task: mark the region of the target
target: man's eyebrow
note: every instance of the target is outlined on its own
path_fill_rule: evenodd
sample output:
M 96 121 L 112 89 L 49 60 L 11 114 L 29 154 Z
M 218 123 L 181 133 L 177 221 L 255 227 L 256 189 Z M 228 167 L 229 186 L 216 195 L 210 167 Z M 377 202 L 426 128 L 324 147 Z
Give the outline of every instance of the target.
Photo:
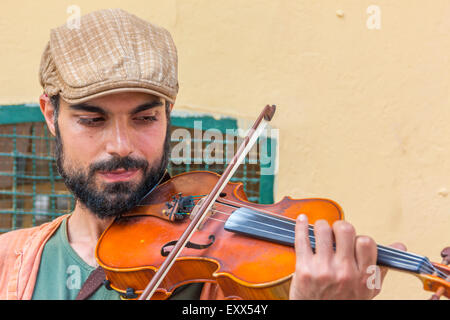
M 81 103 L 79 104 L 69 105 L 70 108 L 74 110 L 84 111 L 88 112 L 97 113 L 104 115 L 108 114 L 107 113 L 105 110 L 97 106 L 90 105 L 86 103 Z
M 143 111 L 163 105 L 163 102 L 159 100 L 155 100 L 153 101 L 144 103 L 138 106 L 131 111 L 130 114 L 133 115 Z
M 81 104 L 77 104 L 69 105 L 70 108 L 74 110 L 90 112 L 94 113 L 98 113 L 102 115 L 107 115 L 107 113 L 103 108 L 85 103 L 79 103 Z M 163 105 L 163 102 L 159 100 L 155 100 L 153 101 L 147 102 L 140 105 L 130 111 L 130 114 L 133 115 L 143 111 Z

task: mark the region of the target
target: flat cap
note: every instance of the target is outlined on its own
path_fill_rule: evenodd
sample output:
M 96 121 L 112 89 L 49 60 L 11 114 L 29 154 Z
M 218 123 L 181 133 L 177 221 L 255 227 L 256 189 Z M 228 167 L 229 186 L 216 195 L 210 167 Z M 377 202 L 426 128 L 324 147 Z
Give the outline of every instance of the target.
M 174 104 L 178 92 L 177 51 L 170 33 L 164 29 L 139 18 L 121 9 L 106 9 L 89 13 L 80 17 L 79 27 L 70 29 L 67 23 L 50 31 L 50 39 L 45 48 L 41 60 L 39 72 L 40 83 L 47 95 L 52 96 L 58 94 L 69 103 L 80 103 L 90 99 L 113 93 L 126 91 L 145 92 L 164 98 Z

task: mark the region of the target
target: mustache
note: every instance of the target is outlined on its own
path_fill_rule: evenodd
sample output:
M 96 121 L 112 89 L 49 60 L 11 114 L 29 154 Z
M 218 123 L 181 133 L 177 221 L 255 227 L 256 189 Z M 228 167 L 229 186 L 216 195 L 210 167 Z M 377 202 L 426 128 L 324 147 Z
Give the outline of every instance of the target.
M 104 172 L 114 171 L 122 168 L 122 169 L 126 170 L 133 169 L 142 169 L 145 173 L 149 165 L 148 161 L 141 159 L 135 159 L 127 156 L 125 157 L 115 157 L 108 160 L 100 161 L 90 165 L 89 168 L 89 175 L 92 176 L 95 172 L 100 171 L 106 171 Z

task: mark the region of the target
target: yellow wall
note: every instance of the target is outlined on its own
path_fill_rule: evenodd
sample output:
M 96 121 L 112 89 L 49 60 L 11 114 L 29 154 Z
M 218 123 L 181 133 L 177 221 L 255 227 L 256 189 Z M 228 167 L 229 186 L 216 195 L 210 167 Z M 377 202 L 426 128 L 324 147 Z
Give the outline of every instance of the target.
M 295 197 L 321 196 L 336 200 L 344 209 L 347 220 L 352 222 L 359 233 L 371 235 L 380 245 L 402 240 L 411 251 L 430 256 L 431 260 L 440 261 L 439 251 L 449 243 L 450 217 L 450 197 L 446 195 L 450 187 L 450 79 L 450 2 L 446 0 L 370 0 L 309 1 L 305 0 L 232 0 L 98 1 L 2 0 L 0 6 L 0 38 L 1 48 L 0 105 L 15 103 L 36 102 L 40 92 L 37 73 L 41 54 L 49 35 L 49 29 L 65 23 L 69 15 L 66 10 L 69 5 L 79 5 L 82 14 L 105 7 L 120 7 L 143 18 L 167 28 L 172 34 L 178 49 L 180 90 L 176 105 L 180 109 L 187 109 L 254 118 L 266 103 L 277 104 L 279 108 L 272 125 L 280 129 L 280 167 L 277 179 L 277 200 L 286 194 Z M 422 299 L 430 296 L 422 290 L 419 280 L 405 274 L 390 272 L 380 299 Z M 367 10 L 370 5 L 377 5 L 381 15 L 377 16 Z M 380 29 L 370 29 L 376 21 L 381 21 Z

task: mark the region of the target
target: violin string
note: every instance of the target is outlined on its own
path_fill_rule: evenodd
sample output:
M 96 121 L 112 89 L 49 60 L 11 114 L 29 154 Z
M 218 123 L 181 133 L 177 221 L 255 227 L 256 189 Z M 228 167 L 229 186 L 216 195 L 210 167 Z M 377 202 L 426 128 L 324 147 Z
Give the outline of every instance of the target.
M 430 272 L 430 274 L 436 274 L 436 276 L 437 276 L 447 281 L 448 281 L 449 275 L 446 274 L 441 271 L 433 266 L 433 268 L 432 268 L 434 272 Z
M 209 220 L 209 219 L 217 221 L 224 223 L 225 223 L 227 222 L 223 220 L 210 217 L 205 218 L 208 220 Z
M 379 253 L 383 253 L 392 259 L 395 259 L 397 264 L 405 266 L 409 266 L 420 267 L 419 264 L 424 262 L 422 257 L 413 253 L 409 253 L 396 249 L 382 246 L 378 246 Z M 442 272 L 438 269 L 432 265 L 424 264 L 422 270 L 430 274 L 435 274 L 439 277 L 445 280 L 447 275 Z M 288 218 L 284 217 L 280 219 L 276 218 L 271 215 L 263 214 L 255 211 L 251 213 L 271 219 L 284 222 L 293 227 L 295 226 L 295 220 Z M 294 233 L 294 237 L 287 235 L 285 236 L 295 241 L 295 232 L 290 229 L 275 226 L 255 220 L 250 220 L 252 222 L 265 225 L 271 228 L 276 228 L 282 230 L 283 232 Z M 229 213 L 215 209 L 210 210 L 230 217 L 232 213 Z M 315 246 L 315 236 L 308 235 L 312 246 Z M 266 232 L 274 234 L 279 235 L 278 233 L 272 232 L 263 229 L 251 228 L 261 232 Z M 226 223 L 226 221 L 210 217 L 206 218 Z M 309 231 L 313 231 L 313 225 L 308 226 Z M 221 204 L 229 206 L 234 208 L 234 206 L 223 203 L 219 203 Z
M 396 254 L 400 253 L 401 257 L 396 257 L 391 255 L 390 259 L 396 258 L 396 263 L 405 266 L 411 266 L 411 260 L 417 260 L 417 258 L 413 256 L 407 255 L 402 251 L 395 250 Z M 446 276 L 439 270 L 427 265 L 423 266 L 423 270 L 431 274 L 437 272 L 439 276 L 445 279 Z M 278 227 L 255 220 L 250 220 L 256 223 L 263 224 L 272 228 L 276 228 L 280 229 L 285 232 L 296 233 L 291 230 Z M 378 247 L 379 253 L 383 253 L 383 249 L 385 254 L 391 254 L 390 248 Z M 215 209 L 212 211 L 223 214 L 229 216 L 232 214 Z M 423 262 L 423 259 L 418 260 L 420 261 L 414 262 L 413 267 L 419 267 L 419 263 Z M 278 234 L 274 232 L 270 232 L 262 229 L 252 228 L 260 232 L 262 231 L 271 233 Z M 312 245 L 316 245 L 313 236 L 309 236 Z M 309 230 L 313 230 L 312 225 L 308 225 Z M 217 219 L 213 219 L 225 223 L 226 221 L 221 220 Z M 290 239 L 295 239 L 295 237 L 286 236 L 292 238 Z M 397 261 L 402 259 L 403 261 Z
M 268 226 L 272 228 L 276 228 L 280 229 L 285 232 L 294 233 L 294 236 L 286 235 L 285 237 L 293 241 L 295 240 L 295 233 L 291 230 L 278 227 L 258 221 L 249 219 L 250 221 L 255 223 L 262 224 Z M 409 256 L 407 259 L 400 257 L 394 257 L 394 256 L 390 258 L 396 258 L 397 265 L 405 267 L 411 266 L 411 260 Z M 247 226 L 247 228 L 250 228 L 260 232 L 264 232 L 276 235 L 279 235 L 279 233 L 269 231 L 265 229 L 256 228 Z M 309 234 L 309 238 L 311 246 L 315 247 L 315 237 L 310 235 Z M 225 212 L 215 209 L 214 208 L 212 211 L 230 216 L 232 214 Z M 438 270 L 433 270 L 429 267 L 425 265 L 425 271 L 431 274 L 434 271 L 440 271 Z M 209 217 L 206 219 L 211 219 L 222 223 L 226 223 L 226 221 L 219 219 Z M 441 277 L 445 280 L 445 275 L 441 272 L 439 272 Z M 416 262 L 413 266 L 420 267 Z M 383 252 L 381 251 L 385 248 L 379 248 L 379 251 Z M 312 230 L 312 226 L 309 226 L 309 229 Z
M 283 231 L 284 232 L 288 232 L 292 234 L 295 234 L 295 232 L 290 229 L 286 229 L 284 228 L 278 227 L 255 220 L 250 220 L 256 223 L 263 224 L 272 228 L 277 228 Z M 229 216 L 232 214 L 228 213 L 215 209 L 212 211 L 217 212 Z M 400 255 L 404 255 L 404 257 L 409 259 L 412 258 L 408 255 L 405 256 L 403 251 L 395 252 L 396 254 L 400 253 Z M 310 225 L 309 224 L 308 229 L 311 231 L 313 231 L 313 227 Z M 382 247 L 379 247 L 379 251 L 383 252 L 383 250 L 386 250 Z M 385 253 L 389 254 L 390 253 L 389 251 L 385 252 Z M 288 221 L 285 222 L 289 223 Z M 422 261 L 421 259 L 420 262 Z
M 422 261 L 423 257 L 415 254 L 413 253 L 407 253 L 407 252 L 392 248 L 386 247 L 382 247 L 382 245 L 379 249 L 386 251 L 386 253 L 390 253 L 400 255 L 404 257 L 409 259 L 413 259 L 417 261 Z M 287 223 L 289 225 L 294 229 L 295 227 L 295 220 L 286 217 L 280 218 L 275 217 L 272 215 L 267 215 L 256 211 L 252 211 L 253 214 L 261 216 L 261 217 L 271 219 L 276 221 L 279 222 L 279 221 Z M 313 231 L 313 225 L 308 225 L 309 231 Z M 292 232 L 290 228 L 289 230 L 291 232 Z
M 273 232 L 263 229 L 256 228 L 248 226 L 246 227 L 260 232 L 264 232 L 276 235 L 279 235 L 279 233 Z M 309 235 L 309 238 L 311 246 L 315 248 L 316 244 L 314 236 Z M 405 268 L 410 266 L 411 265 L 405 262 L 399 261 L 398 260 L 397 265 L 405 267 Z M 227 222 L 222 220 L 213 218 L 212 217 L 208 217 L 208 219 L 211 219 L 222 222 Z M 294 240 L 294 237 L 286 235 L 285 237 L 289 239 Z

